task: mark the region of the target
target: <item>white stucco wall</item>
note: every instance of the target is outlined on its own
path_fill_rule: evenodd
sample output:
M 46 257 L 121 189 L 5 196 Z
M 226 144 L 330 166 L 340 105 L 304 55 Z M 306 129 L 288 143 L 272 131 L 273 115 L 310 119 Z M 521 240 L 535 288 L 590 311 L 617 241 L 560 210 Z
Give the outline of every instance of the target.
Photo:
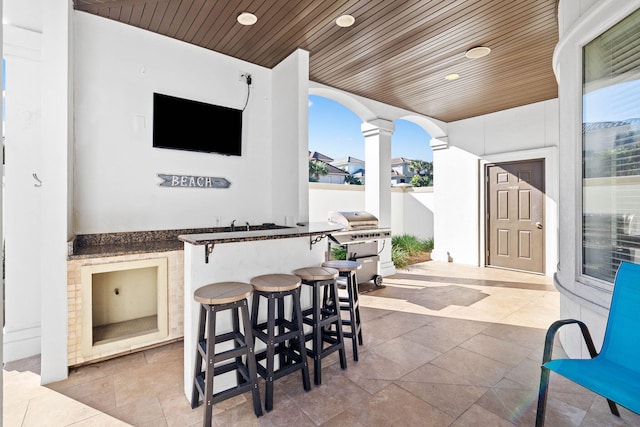
M 213 218 L 219 218 L 222 225 L 236 219 L 238 223 L 281 222 L 281 218 L 272 218 L 273 189 L 271 185 L 273 146 L 271 136 L 271 122 L 274 108 L 271 101 L 272 74 L 270 70 L 146 31 L 81 12 L 75 12 L 75 117 L 76 136 L 75 147 L 75 234 L 215 226 Z M 240 72 L 249 72 L 253 79 L 250 99 L 243 116 L 243 134 L 242 153 L 241 157 L 152 148 L 153 93 L 156 92 L 233 108 L 242 108 L 246 101 L 247 85 L 239 79 Z M 158 173 L 223 177 L 232 182 L 229 189 L 184 189 L 159 187 Z M 279 142 L 278 151 L 284 151 L 280 145 L 291 146 L 291 137 Z M 296 204 L 289 215 L 297 215 Z M 290 103 L 286 102 L 281 105 L 287 111 Z M 284 72 L 283 80 L 291 73 Z
M 559 130 L 560 140 L 559 161 L 562 166 L 559 172 L 559 210 L 568 214 L 560 216 L 559 267 L 554 281 L 561 294 L 561 317 L 583 320 L 590 330 L 597 348 L 601 346 L 611 297 L 612 285 L 581 275 L 581 249 L 582 180 L 581 176 L 582 118 L 582 47 L 640 7 L 640 0 L 561 0 L 559 6 L 559 19 L 560 39 L 553 58 L 553 65 L 559 84 L 559 96 L 561 108 L 559 112 Z M 572 357 L 582 357 L 588 355 L 578 331 L 568 328 L 562 328 L 561 339 L 564 349 Z M 595 187 L 588 190 L 595 191 Z
M 287 178 L 296 183 L 300 172 L 306 177 L 306 111 L 299 106 L 307 104 L 307 52 L 295 53 L 294 66 L 277 72 L 89 14 L 74 11 L 68 0 L 53 0 L 44 4 L 29 2 L 27 10 L 45 13 L 41 32 L 15 28 L 5 22 L 5 31 L 15 35 L 11 68 L 14 77 L 11 116 L 16 145 L 11 147 L 10 192 L 16 200 L 9 209 L 12 252 L 8 277 L 19 277 L 19 293 L 8 291 L 12 313 L 7 313 L 8 330 L 21 348 L 12 353 L 14 359 L 42 351 L 42 383 L 54 381 L 66 377 L 67 298 L 66 279 L 67 239 L 74 234 L 201 227 L 230 223 L 235 218 L 238 223 L 281 222 L 285 218 L 305 218 L 308 207 L 306 182 L 279 198 L 279 218 L 273 218 L 273 167 L 292 168 L 288 158 L 273 159 L 272 120 L 296 110 L 298 119 L 280 122 L 278 151 L 301 153 L 298 167 L 287 171 Z M 152 93 L 157 92 L 242 109 L 248 89 L 238 76 L 249 71 L 253 76 L 251 95 L 244 117 L 242 157 L 232 157 L 152 148 Z M 159 187 L 158 173 L 226 177 L 232 186 L 225 190 L 176 189 Z M 288 94 L 273 104 L 271 97 L 274 74 L 278 74 L 279 90 Z M 43 42 L 31 52 L 27 41 L 41 37 Z M 36 188 L 31 173 L 38 173 L 44 186 Z
M 433 237 L 433 220 L 434 216 L 433 195 L 433 187 L 404 189 L 396 188 L 391 190 L 391 227 L 393 235 L 410 234 L 423 239 Z M 327 220 L 329 211 L 365 211 L 365 195 L 364 186 L 323 184 L 319 183 L 309 183 L 309 217 L 312 222 Z
M 545 158 L 546 188 L 545 210 L 546 274 L 551 275 L 555 270 L 557 255 L 557 182 L 553 179 L 557 177 L 558 113 L 558 100 L 554 99 L 455 122 L 448 123 L 448 146 L 434 148 L 435 214 L 434 224 L 436 247 L 433 258 L 474 265 L 484 265 L 484 190 L 483 177 L 485 165 L 489 162 L 502 162 L 541 158 Z
M 434 237 L 434 217 L 435 213 L 433 191 L 433 187 L 411 189 L 402 193 L 403 205 L 402 228 L 402 232 L 397 234 L 410 234 L 422 239 L 430 238 Z M 393 210 L 396 203 L 392 204 L 392 221 L 394 219 Z M 394 199 L 395 191 L 392 195 L 392 203 Z
M 40 251 L 33 249 L 39 247 L 33 243 L 41 241 L 41 187 L 36 187 L 37 182 L 31 175 L 35 173 L 42 178 L 41 157 L 32 153 L 41 153 L 42 116 L 41 103 L 42 92 L 40 75 L 42 71 L 41 54 L 41 33 L 7 25 L 4 29 L 4 56 L 6 61 L 8 89 L 6 93 L 6 102 L 10 107 L 7 112 L 5 155 L 9 160 L 5 167 L 5 202 L 9 207 L 4 218 L 5 251 L 8 255 L 5 261 L 5 298 L 10 301 L 5 310 L 4 351 L 5 361 L 15 360 L 40 353 L 40 296 L 41 270 L 32 267 L 41 263 Z M 32 260 L 25 264 L 24 259 Z M 17 205 L 21 209 L 13 209 Z
M 309 52 L 302 50 L 298 50 L 272 69 L 272 80 L 273 84 L 271 110 L 273 115 L 272 122 L 272 142 L 270 150 L 271 176 L 261 174 L 261 165 L 257 164 L 246 171 L 252 171 L 247 174 L 259 188 L 261 183 L 270 183 L 271 187 L 270 197 L 264 205 L 252 204 L 254 200 L 249 200 L 247 205 L 240 204 L 238 209 L 259 210 L 271 205 L 273 212 L 268 222 L 290 225 L 294 225 L 300 221 L 308 221 L 308 194 L 306 182 L 308 175 L 308 96 Z M 244 195 L 253 199 L 254 195 L 248 192 Z M 256 140 L 254 144 L 261 144 L 262 140 Z M 262 164 L 268 163 L 262 159 Z M 257 200 L 259 204 L 263 200 Z

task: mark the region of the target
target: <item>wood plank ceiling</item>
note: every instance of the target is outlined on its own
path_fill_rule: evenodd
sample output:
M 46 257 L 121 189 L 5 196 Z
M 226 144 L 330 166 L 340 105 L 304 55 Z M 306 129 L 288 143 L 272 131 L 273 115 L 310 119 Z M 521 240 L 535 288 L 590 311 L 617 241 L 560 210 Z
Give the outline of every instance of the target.
M 448 122 L 524 105 L 557 97 L 557 85 L 552 69 L 552 53 L 558 38 L 556 0 L 349 0 L 327 1 L 263 0 L 74 0 L 75 9 L 155 32 L 269 68 L 273 67 L 298 48 L 310 51 L 310 80 Z M 478 59 L 467 59 L 464 54 L 469 49 L 479 45 L 491 47 L 491 55 Z M 238 24 L 236 18 L 244 10 L 258 16 L 257 24 L 249 27 Z M 351 28 L 342 28 L 335 24 L 335 18 L 349 13 L 357 19 Z M 448 81 L 443 77 L 452 73 L 460 74 L 460 79 Z

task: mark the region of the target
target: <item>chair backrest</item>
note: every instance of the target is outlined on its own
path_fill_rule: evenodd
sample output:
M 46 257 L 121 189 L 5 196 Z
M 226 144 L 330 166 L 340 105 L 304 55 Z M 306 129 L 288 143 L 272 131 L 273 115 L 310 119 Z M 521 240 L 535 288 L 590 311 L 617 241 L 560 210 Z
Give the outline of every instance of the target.
M 640 265 L 622 262 L 616 275 L 613 293 L 603 345 L 599 356 L 604 358 L 634 371 L 640 373 L 640 334 Z

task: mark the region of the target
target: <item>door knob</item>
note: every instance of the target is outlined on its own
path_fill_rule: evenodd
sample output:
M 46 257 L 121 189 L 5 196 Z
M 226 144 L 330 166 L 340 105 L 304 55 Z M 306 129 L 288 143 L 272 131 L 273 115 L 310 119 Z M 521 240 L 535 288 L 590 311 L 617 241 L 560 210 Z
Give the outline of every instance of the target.
M 543 227 L 542 223 L 538 221 L 535 224 L 538 229 L 542 229 Z

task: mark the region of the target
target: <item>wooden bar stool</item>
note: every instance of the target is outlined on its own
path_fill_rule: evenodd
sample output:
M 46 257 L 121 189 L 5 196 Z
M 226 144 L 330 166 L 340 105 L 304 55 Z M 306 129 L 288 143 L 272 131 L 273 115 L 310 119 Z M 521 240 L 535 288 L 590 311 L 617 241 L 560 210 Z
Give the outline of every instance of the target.
M 255 416 L 262 416 L 262 410 L 257 379 L 256 362 L 254 354 L 254 342 L 246 298 L 253 293 L 252 285 L 240 282 L 221 282 L 204 286 L 194 291 L 194 298 L 201 306 L 200 312 L 191 403 L 192 408 L 199 406 L 201 397 L 206 406 L 204 413 L 204 426 L 210 426 L 212 422 L 212 405 L 226 399 L 248 391 L 252 393 Z M 234 387 L 214 394 L 214 377 L 235 370 L 238 384 Z M 232 332 L 216 335 L 216 318 L 219 312 L 231 310 L 232 318 Z M 235 348 L 215 353 L 216 345 L 232 340 Z M 239 315 L 242 315 L 242 333 L 240 329 Z M 234 362 L 220 363 L 231 359 Z M 205 363 L 203 371 L 203 359 Z
M 349 326 L 349 331 L 343 331 L 344 337 L 352 339 L 353 353 L 353 360 L 358 362 L 358 344 L 362 345 L 363 343 L 359 305 L 359 298 L 357 278 L 357 270 L 361 269 L 362 265 L 360 262 L 347 260 L 334 260 L 324 262 L 323 266 L 338 270 L 340 276 L 346 278 L 347 297 L 342 296 L 338 298 L 340 305 L 340 311 L 347 311 L 349 314 L 349 319 L 342 319 L 343 326 Z
M 270 412 L 273 408 L 273 385 L 274 381 L 297 370 L 301 370 L 304 390 L 308 392 L 311 388 L 306 354 L 302 351 L 305 342 L 300 301 L 300 279 L 296 276 L 288 274 L 269 274 L 255 277 L 250 280 L 254 290 L 251 315 L 254 337 L 261 340 L 266 346 L 266 350 L 256 354 L 258 374 L 264 378 L 266 383 L 265 400 L 265 410 Z M 258 323 L 259 304 L 261 297 L 267 299 L 267 322 Z M 285 315 L 284 304 L 286 296 L 291 296 L 293 307 L 293 320 L 286 320 Z M 279 367 L 275 369 L 275 358 L 277 354 L 279 358 Z M 265 367 L 259 362 L 265 359 Z
M 314 359 L 314 384 L 321 385 L 321 360 L 335 351 L 339 351 L 340 364 L 342 369 L 346 369 L 347 365 L 344 347 L 341 318 L 338 310 L 323 308 L 324 304 L 321 298 L 321 291 L 328 287 L 330 291 L 324 295 L 334 296 L 327 304 L 337 308 L 339 302 L 337 296 L 337 288 L 336 279 L 339 273 L 335 269 L 324 267 L 308 267 L 295 270 L 295 274 L 302 279 L 302 283 L 313 288 L 312 307 L 302 311 L 304 323 L 312 327 L 312 332 L 306 335 L 305 341 L 312 340 L 312 349 L 306 349 L 308 355 Z M 330 334 L 329 330 L 333 324 L 336 328 L 336 334 Z M 325 342 L 328 346 L 324 347 Z

